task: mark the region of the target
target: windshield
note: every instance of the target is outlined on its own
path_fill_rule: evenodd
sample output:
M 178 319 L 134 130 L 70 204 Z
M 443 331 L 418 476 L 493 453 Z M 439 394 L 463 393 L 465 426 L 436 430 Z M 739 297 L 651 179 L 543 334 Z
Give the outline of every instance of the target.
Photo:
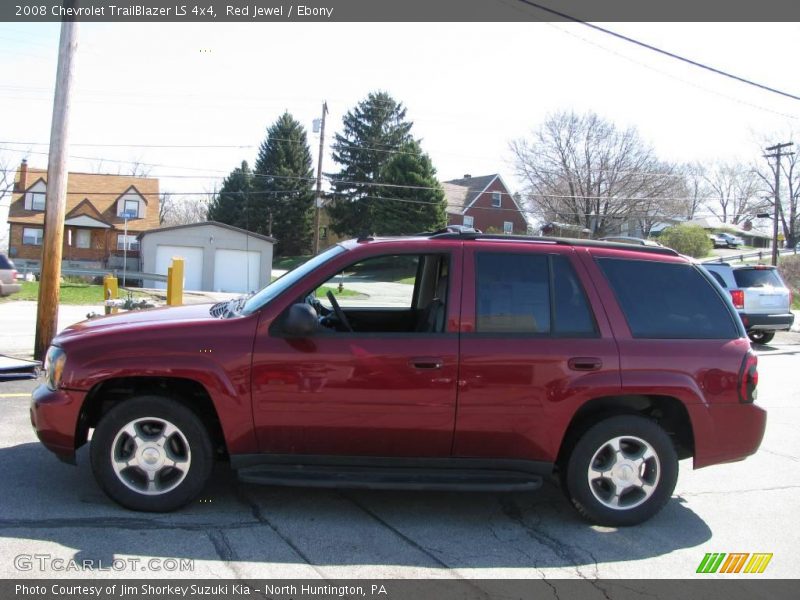
M 288 272 L 265 287 L 246 301 L 240 314 L 248 315 L 259 309 L 290 287 L 316 269 L 336 256 L 346 251 L 342 246 L 337 245 L 330 248 L 324 252 L 312 258 Z

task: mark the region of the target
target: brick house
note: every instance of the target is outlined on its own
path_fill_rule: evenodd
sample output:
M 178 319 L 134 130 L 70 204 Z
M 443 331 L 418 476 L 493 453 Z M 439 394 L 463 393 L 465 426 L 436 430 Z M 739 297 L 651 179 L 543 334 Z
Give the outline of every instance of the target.
M 460 179 L 451 180 L 442 183 L 447 201 L 447 209 L 448 225 L 463 225 L 476 228 L 484 232 L 497 232 L 522 235 L 527 233 L 528 225 L 523 212 L 498 173 L 474 177 L 467 175 Z
M 67 266 L 82 268 L 121 268 L 126 247 L 129 270 L 137 270 L 139 266 L 139 244 L 136 238 L 138 234 L 159 227 L 159 179 L 132 176 L 70 172 L 68 176 L 64 237 L 62 257 Z M 44 215 L 47 181 L 47 170 L 28 167 L 24 159 L 15 174 L 14 189 L 8 215 L 9 231 L 9 254 L 20 270 L 40 265 L 44 228 Z

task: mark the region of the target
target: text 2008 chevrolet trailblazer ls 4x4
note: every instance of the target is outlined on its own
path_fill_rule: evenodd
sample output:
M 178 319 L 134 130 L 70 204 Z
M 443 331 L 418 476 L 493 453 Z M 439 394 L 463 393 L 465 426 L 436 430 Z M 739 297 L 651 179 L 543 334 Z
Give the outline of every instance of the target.
M 150 310 L 95 319 L 71 326 L 55 339 L 47 357 L 47 381 L 33 393 L 31 418 L 42 443 L 68 462 L 92 431 L 90 459 L 98 483 L 112 499 L 131 509 L 167 512 L 193 500 L 207 484 L 214 460 L 228 460 L 244 481 L 281 484 L 482 490 L 522 490 L 539 488 L 543 477 L 555 473 L 579 512 L 595 523 L 629 526 L 651 517 L 668 501 L 675 486 L 679 459 L 692 457 L 695 468 L 742 459 L 757 450 L 765 428 L 766 412 L 754 404 L 758 363 L 729 297 L 703 269 L 668 249 L 609 243 L 483 235 L 469 230 L 447 231 L 407 238 L 365 238 L 336 245 L 251 296 L 225 303 Z M 333 295 L 339 285 L 369 293 Z

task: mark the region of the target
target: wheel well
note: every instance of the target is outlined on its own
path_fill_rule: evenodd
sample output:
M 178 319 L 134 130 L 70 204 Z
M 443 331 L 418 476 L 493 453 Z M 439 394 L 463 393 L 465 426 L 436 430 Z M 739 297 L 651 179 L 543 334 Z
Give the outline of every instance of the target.
M 82 445 L 88 440 L 88 433 L 113 406 L 135 396 L 148 395 L 168 397 L 190 409 L 200 418 L 210 435 L 216 454 L 220 457 L 227 457 L 226 446 L 217 411 L 207 390 L 199 383 L 190 379 L 162 377 L 130 377 L 110 379 L 97 384 L 87 394 L 80 413 L 76 435 L 76 448 Z
M 653 420 L 659 424 L 671 438 L 679 459 L 688 458 L 694 456 L 694 437 L 690 418 L 686 409 L 681 401 L 671 396 L 643 395 L 627 395 L 596 398 L 585 403 L 574 416 L 568 427 L 559 450 L 557 464 L 562 465 L 569 457 L 571 450 L 585 431 L 597 422 L 609 417 L 624 414 L 640 415 Z

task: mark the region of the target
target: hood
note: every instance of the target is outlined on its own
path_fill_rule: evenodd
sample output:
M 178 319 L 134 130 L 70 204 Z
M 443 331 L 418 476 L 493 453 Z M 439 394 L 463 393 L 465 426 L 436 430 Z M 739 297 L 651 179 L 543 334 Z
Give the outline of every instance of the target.
M 199 321 L 216 320 L 210 313 L 211 304 L 196 304 L 187 306 L 156 308 L 152 309 L 127 311 L 119 314 L 103 316 L 90 319 L 71 325 L 58 334 L 54 340 L 55 344 L 79 336 L 95 333 L 106 333 L 118 330 L 127 330 L 162 324 L 190 321 Z

